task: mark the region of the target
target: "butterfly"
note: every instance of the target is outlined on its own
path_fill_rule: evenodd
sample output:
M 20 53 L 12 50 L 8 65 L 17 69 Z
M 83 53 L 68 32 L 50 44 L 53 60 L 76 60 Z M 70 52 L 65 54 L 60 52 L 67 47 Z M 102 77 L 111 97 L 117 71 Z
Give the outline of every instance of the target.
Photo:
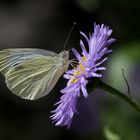
M 22 98 L 30 100 L 35 100 L 40 98 L 46 95 L 52 90 L 63 73 L 68 69 L 69 63 L 69 51 L 64 50 L 58 54 L 55 53 L 50 51 L 41 49 L 19 48 L 15 48 L 11 49 L 5 49 L 1 51 L 0 52 L 0 72 L 4 75 L 7 86 L 14 94 Z

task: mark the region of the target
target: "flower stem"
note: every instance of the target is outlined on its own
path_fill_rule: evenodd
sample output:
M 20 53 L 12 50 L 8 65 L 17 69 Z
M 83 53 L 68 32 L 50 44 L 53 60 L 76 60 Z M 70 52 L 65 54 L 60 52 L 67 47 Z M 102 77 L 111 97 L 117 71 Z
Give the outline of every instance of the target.
M 109 93 L 114 95 L 118 97 L 129 104 L 131 107 L 140 112 L 140 107 L 136 102 L 136 101 L 126 95 L 119 91 L 107 84 L 102 81 L 98 81 L 97 87 L 106 91 Z

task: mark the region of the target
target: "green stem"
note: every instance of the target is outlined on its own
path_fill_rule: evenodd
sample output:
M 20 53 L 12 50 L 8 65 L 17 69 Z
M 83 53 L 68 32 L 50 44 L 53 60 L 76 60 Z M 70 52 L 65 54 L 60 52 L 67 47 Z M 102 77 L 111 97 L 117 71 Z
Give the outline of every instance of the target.
M 114 88 L 107 84 L 102 81 L 98 81 L 98 84 L 96 85 L 97 87 L 106 91 L 118 97 L 126 102 L 132 107 L 138 111 L 140 112 L 140 106 L 132 99 L 126 95 L 122 93 Z

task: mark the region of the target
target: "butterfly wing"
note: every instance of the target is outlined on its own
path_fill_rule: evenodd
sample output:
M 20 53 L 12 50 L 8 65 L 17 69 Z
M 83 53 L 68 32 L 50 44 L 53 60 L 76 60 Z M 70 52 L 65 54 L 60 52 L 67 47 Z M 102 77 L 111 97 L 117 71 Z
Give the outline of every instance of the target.
M 6 82 L 9 89 L 15 94 L 23 98 L 31 100 L 34 100 L 42 97 L 49 93 L 55 85 L 58 80 L 64 71 L 59 68 L 59 66 L 55 65 L 56 63 L 57 59 L 56 59 L 49 57 L 42 57 L 36 59 L 30 60 L 27 62 L 19 65 L 13 68 L 12 69 L 6 77 Z M 53 63 L 54 65 L 52 65 Z
M 15 94 L 21 97 L 26 99 L 33 100 L 38 99 L 48 94 L 53 88 L 60 77 L 66 69 L 67 68 L 60 65 L 60 60 L 57 54 L 51 52 L 51 55 L 48 51 L 40 50 L 44 52 L 38 52 L 35 48 L 35 51 L 33 48 L 33 51 L 29 49 L 28 51 L 24 50 L 25 54 L 19 53 L 23 50 L 19 50 L 17 54 L 16 50 L 14 50 L 12 54 L 8 50 L 4 51 L 10 53 L 10 55 L 4 55 L 4 60 L 0 55 L 0 69 L 5 77 L 8 88 Z M 4 54 L 2 53 L 0 53 L 0 54 Z
M 57 54 L 50 51 L 45 50 L 41 49 L 32 49 L 26 48 L 22 49 L 17 48 L 13 49 L 5 49 L 1 51 L 0 52 L 0 72 L 4 75 L 6 75 L 9 71 L 10 69 L 11 71 L 11 68 L 21 63 L 27 61 L 25 60 L 29 60 L 33 58 L 39 58 L 41 56 L 56 56 Z

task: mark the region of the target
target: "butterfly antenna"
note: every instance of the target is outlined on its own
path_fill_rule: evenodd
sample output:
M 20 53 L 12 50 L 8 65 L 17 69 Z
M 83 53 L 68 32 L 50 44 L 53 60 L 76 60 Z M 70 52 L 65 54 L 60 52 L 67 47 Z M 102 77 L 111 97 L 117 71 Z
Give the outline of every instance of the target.
M 64 48 L 66 48 L 67 43 L 72 31 L 74 28 L 76 24 L 76 22 L 74 22 L 73 25 L 69 31 L 68 35 L 64 44 Z

